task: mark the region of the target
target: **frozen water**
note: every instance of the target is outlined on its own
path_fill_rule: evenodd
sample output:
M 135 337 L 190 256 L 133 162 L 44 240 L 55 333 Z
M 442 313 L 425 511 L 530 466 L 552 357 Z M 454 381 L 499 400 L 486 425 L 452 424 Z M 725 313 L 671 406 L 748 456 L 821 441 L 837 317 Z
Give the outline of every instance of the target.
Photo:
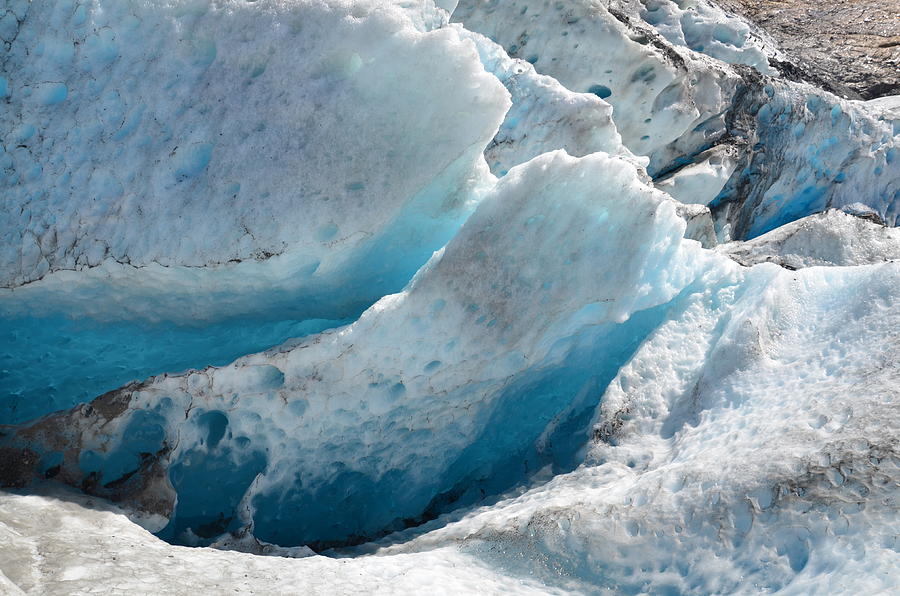
M 680 168 L 670 175 L 656 180 L 656 187 L 663 190 L 682 203 L 707 205 L 717 198 L 737 167 L 738 163 L 738 152 L 736 148 L 730 145 L 718 145 L 697 155 L 691 163 Z
M 774 44 L 763 32 L 757 30 L 744 20 L 730 15 L 713 3 L 706 0 L 620 0 L 609 5 L 618 5 L 629 14 L 639 14 L 641 19 L 652 26 L 672 44 L 686 46 L 695 51 L 703 53 L 728 63 L 749 65 L 766 75 L 776 75 L 777 71 L 770 63 L 770 58 L 777 62 L 781 56 Z
M 747 266 L 763 262 L 772 262 L 791 269 L 814 266 L 874 264 L 890 260 L 900 260 L 900 229 L 886 227 L 869 219 L 834 210 L 830 210 L 785 225 L 750 241 L 729 243 L 719 247 L 719 251 Z
M 353 2 L 354 19 L 343 18 L 347 3 L 267 2 L 264 8 L 238 0 L 213 3 L 146 0 L 137 2 L 97 1 L 76 5 L 66 1 L 26 4 L 4 62 L 8 105 L 2 115 L 4 177 L 3 228 L 20 236 L 3 244 L 0 263 L 3 286 L 14 287 L 58 270 L 94 267 L 107 260 L 138 266 L 194 267 L 265 258 L 286 253 L 304 256 L 296 262 L 323 275 L 338 268 L 363 270 L 383 257 L 374 250 L 391 228 L 416 226 L 421 235 L 403 254 L 439 249 L 466 209 L 466 191 L 481 164 L 477 158 L 509 104 L 497 80 L 483 71 L 471 46 L 452 28 L 425 31 L 424 17 L 388 3 Z M 152 47 L 143 42 L 150 34 L 156 40 Z
M 560 588 L 575 582 L 576 592 L 589 592 L 598 585 L 617 593 L 659 592 L 696 594 L 774 591 L 789 593 L 852 592 L 855 586 L 867 593 L 889 592 L 896 579 L 897 454 L 894 439 L 900 366 L 896 358 L 900 263 L 877 266 L 814 268 L 791 272 L 769 265 L 756 266 L 741 277 L 729 275 L 681 301 L 620 372 L 602 397 L 585 463 L 576 470 L 489 508 L 478 509 L 445 527 L 383 549 L 381 553 L 417 552 L 456 542 L 515 576 L 527 574 Z
M 539 73 L 552 76 L 569 90 L 595 94 L 613 106 L 615 122 L 625 144 L 634 153 L 651 157 L 649 169 L 651 174 L 664 170 L 678 157 L 696 152 L 725 131 L 724 114 L 739 78 L 702 55 L 683 52 L 664 44 L 659 34 L 637 16 L 610 9 L 609 3 L 584 0 L 557 2 L 546 0 L 513 0 L 501 2 L 461 0 L 453 14 L 453 20 L 496 41 L 512 56 L 531 62 Z
M 25 441 L 43 455 L 45 468 L 63 461 L 63 475 L 92 476 L 91 483 L 116 488 L 116 480 L 140 466 L 140 453 L 163 453 L 177 500 L 166 535 L 184 541 L 218 519 L 229 520 L 218 531 L 251 522 L 258 538 L 279 544 L 338 543 L 403 528 L 406 521 L 433 517 L 449 504 L 501 489 L 548 463 L 566 464 L 583 439 L 554 433 L 574 433 L 591 406 L 578 400 L 601 389 L 665 312 L 659 309 L 699 276 L 707 260 L 696 243 L 682 240 L 685 227 L 670 199 L 642 183 L 631 163 L 599 153 L 579 159 L 552 152 L 510 171 L 447 247 L 430 261 L 403 293 L 383 298 L 350 327 L 220 368 L 158 378 L 114 396 L 116 419 L 102 422 L 107 405 L 78 409 L 23 431 L 21 437 L 35 437 L 39 427 L 55 425 L 81 447 L 77 460 L 49 445 Z M 139 431 L 154 437 L 147 445 L 115 438 Z M 529 416 L 513 427 L 499 422 L 526 410 Z M 335 498 L 342 502 L 340 515 L 332 515 Z M 616 255 L 598 268 L 603 255 Z M 565 242 L 566 251 L 551 249 Z
M 900 273 L 897 101 L 852 102 L 779 76 L 788 66 L 768 38 L 707 0 L 412 0 L 240 0 L 12 1 L 0 9 L 0 186 L 0 488 L 0 541 L 0 592 L 14 594 L 129 593 L 539 593 L 543 594 L 890 593 L 898 582 Z
M 253 556 L 238 552 L 201 548 L 192 549 L 168 545 L 133 523 L 113 507 L 82 495 L 53 492 L 46 496 L 0 493 L 0 536 L 3 540 L 0 550 L 0 586 L 6 595 L 37 594 L 44 596 L 66 596 L 98 590 L 121 594 L 169 594 L 177 596 L 229 592 L 279 594 L 421 594 L 423 590 L 439 593 L 498 593 L 530 595 L 548 594 L 547 589 L 534 580 L 512 578 L 453 548 L 444 548 L 425 553 L 386 558 L 377 556 L 351 561 L 318 556 L 299 559 Z M 41 565 L 49 560 L 53 565 Z
M 501 84 L 483 69 L 471 41 L 452 27 L 435 30 L 448 16 L 426 3 L 416 9 L 381 3 L 354 2 L 355 19 L 343 19 L 347 5 L 306 2 L 256 4 L 237 2 L 44 2 L 18 5 L 3 61 L 5 108 L 0 114 L 0 184 L 5 199 L 0 204 L 0 309 L 2 378 L 9 396 L 0 407 L 0 422 L 9 423 L 63 408 L 139 377 L 216 364 L 355 317 L 384 294 L 400 290 L 424 262 L 453 235 L 491 179 L 480 155 L 498 127 L 510 102 Z M 40 372 L 48 367 L 60 372 L 51 379 Z M 156 39 L 151 49 L 141 40 Z
M 749 125 L 742 125 L 745 142 L 752 146 L 752 152 L 737 168 L 733 176 L 711 206 L 724 224 L 723 237 L 741 239 L 754 237 L 810 214 L 860 203 L 874 211 L 881 220 L 892 226 L 896 225 L 900 216 L 900 167 L 896 158 L 900 150 L 900 122 L 884 104 L 843 100 L 807 85 L 793 84 L 772 80 L 741 100 L 751 117 Z
M 76 320 L 64 315 L 41 317 L 13 317 L 4 319 L 0 331 L 1 362 L 0 381 L 4 394 L 0 404 L 0 422 L 11 425 L 83 402 L 135 379 L 141 379 L 163 371 L 177 372 L 208 365 L 225 365 L 249 351 L 261 351 L 284 341 L 345 324 L 351 320 L 230 318 L 201 326 L 189 324 L 152 324 L 132 321 L 96 322 L 86 319 Z
M 493 173 L 503 175 L 512 167 L 550 150 L 563 149 L 571 155 L 580 156 L 599 151 L 630 157 L 640 166 L 646 166 L 648 160 L 634 157 L 622 144 L 622 140 L 612 119 L 612 107 L 593 92 L 577 93 L 568 90 L 552 77 L 537 74 L 531 64 L 526 60 L 510 58 L 502 47 L 481 35 L 459 28 L 460 34 L 474 40 L 485 69 L 499 79 L 511 94 L 512 104 L 497 134 L 484 153 Z
M 719 239 L 748 239 L 810 214 L 859 202 L 869 205 L 888 225 L 895 225 L 900 207 L 900 169 L 897 165 L 898 139 L 896 112 L 891 101 L 865 102 L 843 100 L 811 86 L 765 76 L 772 73 L 759 53 L 767 44 L 749 43 L 725 63 L 709 57 L 724 58 L 725 47 L 735 47 L 747 30 L 739 21 L 701 2 L 586 0 L 519 0 L 504 2 L 461 0 L 452 19 L 497 41 L 510 55 L 530 61 L 539 73 L 552 76 L 571 90 L 595 93 L 614 107 L 613 118 L 625 146 L 637 155 L 650 157 L 648 171 L 681 201 L 709 204 L 716 214 Z M 694 33 L 680 35 L 721 37 L 719 44 L 680 43 L 678 31 L 685 26 Z

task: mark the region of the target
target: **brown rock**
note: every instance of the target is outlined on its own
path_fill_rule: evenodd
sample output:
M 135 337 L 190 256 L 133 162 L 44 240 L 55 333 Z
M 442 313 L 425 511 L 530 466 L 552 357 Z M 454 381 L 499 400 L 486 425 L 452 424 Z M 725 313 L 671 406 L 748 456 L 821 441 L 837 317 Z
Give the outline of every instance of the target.
M 28 448 L 22 449 L 7 447 L 0 447 L 0 488 L 22 488 L 31 481 L 39 460 L 38 454 Z
M 800 71 L 799 76 L 847 98 L 868 99 L 900 93 L 900 0 L 716 0 L 719 5 L 748 19 L 770 35 Z

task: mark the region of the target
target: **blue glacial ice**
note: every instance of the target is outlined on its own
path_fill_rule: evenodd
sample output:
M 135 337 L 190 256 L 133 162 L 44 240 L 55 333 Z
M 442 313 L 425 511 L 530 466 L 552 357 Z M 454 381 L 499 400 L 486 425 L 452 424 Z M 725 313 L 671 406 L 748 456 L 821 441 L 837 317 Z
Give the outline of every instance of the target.
M 404 521 L 434 515 L 471 492 L 503 489 L 554 458 L 571 459 L 572 453 L 555 454 L 552 445 L 572 443 L 572 437 L 553 437 L 556 427 L 572 432 L 586 425 L 591 406 L 571 401 L 573 397 L 603 388 L 648 332 L 665 317 L 663 306 L 690 285 L 709 259 L 695 243 L 680 242 L 686 225 L 667 196 L 643 184 L 631 163 L 599 153 L 578 160 L 562 152 L 547 154 L 509 172 L 454 239 L 419 272 L 404 293 L 386 296 L 349 327 L 227 365 L 177 376 L 166 375 L 106 398 L 127 409 L 109 423 L 122 427 L 121 435 L 103 421 L 103 408 L 75 409 L 61 431 L 80 444 L 78 461 L 64 461 L 62 473 L 92 475 L 104 486 L 137 468 L 141 454 L 166 450 L 174 499 L 173 530 L 193 533 L 220 517 L 252 524 L 259 539 L 278 543 L 341 542 L 404 527 Z M 197 481 L 207 487 L 202 502 L 213 514 L 204 518 L 181 514 L 198 490 Z M 226 493 L 215 479 L 227 470 L 231 479 L 243 474 L 243 484 Z M 157 437 L 151 446 L 120 439 L 140 429 Z M 499 422 L 523 410 L 530 414 L 512 430 Z M 43 457 L 55 466 L 65 454 L 50 450 Z M 192 471 L 182 487 L 180 469 L 189 465 Z M 341 516 L 327 515 L 339 500 Z M 514 467 L 506 461 L 513 457 L 527 461 Z M 208 473 L 197 471 L 208 458 Z M 211 420 L 223 426 L 215 433 Z
M 490 180 L 481 154 L 510 104 L 502 84 L 482 69 L 472 44 L 451 27 L 432 31 L 438 9 L 418 11 L 360 3 L 356 20 L 347 21 L 337 6 L 284 6 L 268 11 L 238 1 L 225 3 L 108 2 L 73 5 L 69 2 L 25 3 L 4 62 L 8 107 L 0 114 L 4 241 L 0 248 L 0 318 L 5 329 L 0 349 L 11 399 L 2 404 L 0 421 L 8 423 L 69 406 L 138 377 L 218 363 L 357 316 L 382 295 L 400 290 L 424 262 L 454 234 Z M 67 98 L 48 106 L 40 81 L 58 81 L 69 89 Z M 47 365 L 63 373 L 52 381 L 40 373 Z M 148 34 L 159 40 L 153 49 L 140 42 Z
M 0 189 L 0 592 L 13 594 L 122 593 L 476 593 L 554 594 L 887 593 L 898 583 L 900 328 L 900 131 L 896 99 L 851 102 L 780 75 L 785 59 L 766 35 L 707 0 L 412 0 L 92 0 L 43 0 L 0 7 Z

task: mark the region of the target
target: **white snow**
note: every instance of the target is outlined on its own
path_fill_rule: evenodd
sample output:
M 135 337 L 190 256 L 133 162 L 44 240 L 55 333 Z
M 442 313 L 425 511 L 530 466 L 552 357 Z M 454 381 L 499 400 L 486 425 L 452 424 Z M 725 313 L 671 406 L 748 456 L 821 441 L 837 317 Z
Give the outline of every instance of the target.
M 875 264 L 890 260 L 900 260 L 900 231 L 841 211 L 831 210 L 784 225 L 751 241 L 730 243 L 718 246 L 718 250 L 744 265 L 750 266 L 757 263 L 771 262 L 794 269 L 812 266 Z
M 169 545 L 129 521 L 119 510 L 99 500 L 56 490 L 44 495 L 22 495 L 0 492 L 0 588 L 8 595 L 75 596 L 98 593 L 113 595 L 151 594 L 165 596 L 236 593 L 241 594 L 420 594 L 424 591 L 435 594 L 485 593 L 492 594 L 550 594 L 563 592 L 549 590 L 532 580 L 512 578 L 451 547 L 419 554 L 384 557 L 375 556 L 346 560 L 318 556 L 299 559 L 257 556 L 208 548 L 190 548 Z

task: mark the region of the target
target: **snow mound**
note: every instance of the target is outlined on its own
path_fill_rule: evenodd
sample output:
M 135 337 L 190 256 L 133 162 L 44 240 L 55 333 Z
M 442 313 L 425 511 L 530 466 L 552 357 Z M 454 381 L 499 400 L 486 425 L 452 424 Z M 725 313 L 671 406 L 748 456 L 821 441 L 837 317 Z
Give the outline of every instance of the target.
M 27 495 L 0 493 L 0 535 L 3 539 L 0 556 L 0 584 L 6 595 L 37 594 L 44 596 L 67 596 L 100 590 L 109 594 L 162 594 L 178 596 L 225 593 L 308 594 L 421 594 L 424 589 L 438 594 L 447 592 L 537 595 L 548 593 L 544 587 L 532 580 L 511 578 L 450 547 L 426 553 L 391 557 L 369 557 L 349 561 L 319 556 L 300 559 L 258 556 L 206 548 L 185 548 L 167 544 L 129 521 L 117 508 L 83 495 L 51 490 L 43 494 Z

